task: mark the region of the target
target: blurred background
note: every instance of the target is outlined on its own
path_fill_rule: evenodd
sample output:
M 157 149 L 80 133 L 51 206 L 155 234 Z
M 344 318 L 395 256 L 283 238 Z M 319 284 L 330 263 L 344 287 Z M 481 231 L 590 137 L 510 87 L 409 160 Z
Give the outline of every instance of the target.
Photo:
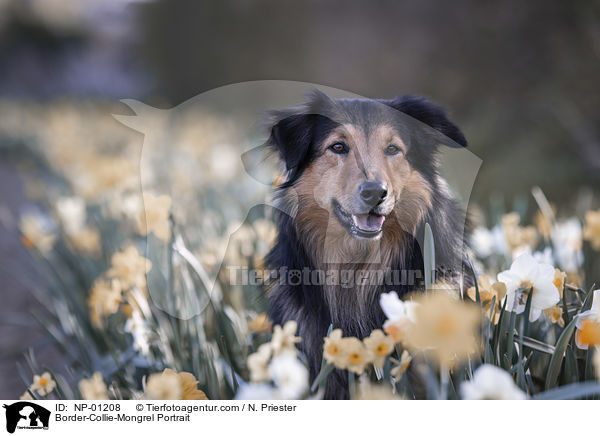
M 117 100 L 130 97 L 160 108 L 170 108 L 215 87 L 252 80 L 292 80 L 325 85 L 373 98 L 388 98 L 402 94 L 422 94 L 443 105 L 466 134 L 472 152 L 484 160 L 471 199 L 482 208 L 519 209 L 530 216 L 537 210 L 529 192 L 534 185 L 540 186 L 559 216 L 599 205 L 600 175 L 600 1 L 567 2 L 546 0 L 485 2 L 473 0 L 404 2 L 392 1 L 283 1 L 279 0 L 200 2 L 189 0 L 0 0 L 0 284 L 3 302 L 0 312 L 0 397 L 15 397 L 23 391 L 22 382 L 15 379 L 15 363 L 29 346 L 36 349 L 39 359 L 49 363 L 61 355 L 30 314 L 31 306 L 39 303 L 29 291 L 43 288 L 45 279 L 37 274 L 30 257 L 19 239 L 18 218 L 37 196 L 34 188 L 23 177 L 40 165 L 39 160 L 22 158 L 31 154 L 32 147 L 57 147 L 65 153 L 98 143 L 128 155 L 126 144 L 141 147 L 141 137 L 110 119 L 110 113 L 131 113 Z M 104 114 L 93 126 L 80 121 L 89 113 Z

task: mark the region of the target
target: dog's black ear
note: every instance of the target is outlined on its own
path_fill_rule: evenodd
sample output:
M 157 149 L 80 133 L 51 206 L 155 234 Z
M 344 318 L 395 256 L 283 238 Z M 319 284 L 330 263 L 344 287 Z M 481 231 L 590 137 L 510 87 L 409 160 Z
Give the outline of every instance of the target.
M 305 161 L 310 152 L 313 141 L 313 128 L 315 115 L 300 113 L 292 114 L 278 113 L 279 120 L 272 126 L 269 142 L 278 152 L 285 164 L 287 170 L 291 170 L 298 167 Z
M 467 141 L 463 133 L 458 126 L 451 121 L 442 107 L 434 103 L 423 97 L 413 96 L 401 96 L 387 102 L 388 105 L 431 127 L 452 140 L 453 141 L 444 141 L 445 144 L 452 147 L 462 146 L 467 148 Z

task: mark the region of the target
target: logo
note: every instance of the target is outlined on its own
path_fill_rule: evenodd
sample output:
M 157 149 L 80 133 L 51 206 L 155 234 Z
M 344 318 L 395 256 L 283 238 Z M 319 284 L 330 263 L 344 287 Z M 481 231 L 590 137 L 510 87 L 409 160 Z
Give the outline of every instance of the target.
M 33 403 L 24 401 L 20 401 L 9 405 L 2 405 L 6 410 L 6 428 L 9 433 L 14 433 L 16 429 L 48 429 L 49 421 L 51 412 L 43 407 Z

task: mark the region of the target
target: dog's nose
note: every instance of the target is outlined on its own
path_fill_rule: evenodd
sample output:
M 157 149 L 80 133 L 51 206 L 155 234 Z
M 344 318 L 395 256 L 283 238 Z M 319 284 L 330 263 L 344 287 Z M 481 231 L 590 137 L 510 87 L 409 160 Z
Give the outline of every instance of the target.
M 376 181 L 364 181 L 359 187 L 359 194 L 364 203 L 365 203 L 370 207 L 374 207 L 381 203 L 385 198 L 387 194 L 387 188 L 382 182 Z

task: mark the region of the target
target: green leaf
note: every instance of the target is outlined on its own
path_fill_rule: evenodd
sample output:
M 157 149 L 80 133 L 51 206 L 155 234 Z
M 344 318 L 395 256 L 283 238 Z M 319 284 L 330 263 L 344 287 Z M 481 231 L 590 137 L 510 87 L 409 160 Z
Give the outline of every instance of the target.
M 331 363 L 325 363 L 321 368 L 319 373 L 315 379 L 311 387 L 311 392 L 314 392 L 320 387 L 324 389 L 327 378 L 330 373 L 334 368 L 334 365 Z
M 532 397 L 533 400 L 568 400 L 585 398 L 600 394 L 600 383 L 594 382 L 583 382 L 563 386 L 543 392 Z
M 434 239 L 430 225 L 427 223 L 425 224 L 424 239 L 424 263 L 425 285 L 427 290 L 430 290 L 435 280 L 435 267 L 436 269 L 435 250 Z
M 538 351 L 543 353 L 552 355 L 555 351 L 555 347 L 551 345 L 526 336 L 522 336 L 518 335 L 517 337 L 519 341 L 522 341 L 523 345 L 534 350 Z
M 546 380 L 545 389 L 549 390 L 557 385 L 564 355 L 570 340 L 576 328 L 576 317 L 566 326 L 559 338 L 555 347 L 555 350 L 550 361 L 547 373 Z

